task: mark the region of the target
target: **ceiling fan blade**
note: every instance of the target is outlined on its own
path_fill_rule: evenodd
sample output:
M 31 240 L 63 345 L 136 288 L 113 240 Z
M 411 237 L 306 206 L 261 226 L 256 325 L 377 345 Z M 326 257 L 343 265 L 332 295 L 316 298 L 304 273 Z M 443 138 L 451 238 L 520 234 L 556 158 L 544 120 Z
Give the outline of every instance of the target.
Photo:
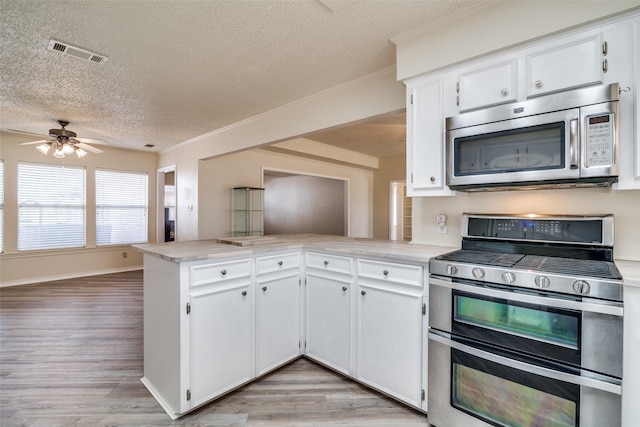
M 108 142 L 101 139 L 84 138 L 80 138 L 76 137 L 74 139 L 80 142 L 87 143 L 95 144 L 100 145 L 109 145 L 109 143 Z
M 24 131 L 12 129 L 7 129 L 7 132 L 12 133 L 18 134 L 25 135 L 40 137 L 47 137 L 48 135 L 43 134 L 35 133 Z
M 102 150 L 87 144 L 80 142 L 76 144 L 74 144 L 78 147 L 83 149 L 97 154 L 105 152 Z
M 37 144 L 41 143 L 52 142 L 51 140 L 35 140 L 37 141 L 33 141 L 22 143 L 18 144 L 20 145 L 30 145 Z

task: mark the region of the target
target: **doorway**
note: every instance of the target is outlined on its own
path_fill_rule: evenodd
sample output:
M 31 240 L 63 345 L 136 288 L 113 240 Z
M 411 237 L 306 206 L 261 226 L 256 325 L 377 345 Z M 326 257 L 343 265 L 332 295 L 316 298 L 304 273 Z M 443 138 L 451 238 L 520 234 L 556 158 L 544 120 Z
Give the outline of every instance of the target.
M 157 170 L 157 185 L 158 215 L 156 241 L 161 242 L 168 242 L 176 240 L 176 209 L 177 205 L 176 198 L 176 167 L 175 165 Z

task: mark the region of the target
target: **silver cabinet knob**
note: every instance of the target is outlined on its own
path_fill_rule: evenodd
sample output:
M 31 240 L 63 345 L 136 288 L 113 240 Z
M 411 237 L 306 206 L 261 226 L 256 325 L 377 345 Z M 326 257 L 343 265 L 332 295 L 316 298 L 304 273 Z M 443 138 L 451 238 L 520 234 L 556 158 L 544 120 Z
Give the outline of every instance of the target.
M 537 88 L 541 88 L 543 84 L 541 80 L 537 80 L 535 83 L 535 87 Z
M 283 261 L 278 261 L 278 266 L 282 266 L 283 265 Z
M 582 294 L 588 294 L 590 291 L 590 286 L 588 282 L 582 280 L 578 280 L 573 283 L 573 288 L 575 292 Z
M 341 290 L 346 292 L 348 288 L 345 286 L 344 286 L 341 288 L 343 289 Z
M 263 287 L 262 288 L 263 291 L 267 291 L 267 287 L 265 286 Z
M 389 271 L 385 269 L 383 272 L 384 277 L 385 276 L 388 276 L 389 275 Z
M 506 283 L 513 283 L 516 279 L 515 275 L 511 272 L 504 272 L 502 275 L 502 280 Z
M 226 276 L 227 272 L 226 270 L 221 270 L 221 272 L 220 272 L 222 276 Z
M 325 260 L 324 263 L 325 266 L 328 266 L 329 262 L 328 260 Z
M 446 272 L 448 275 L 452 275 L 456 274 L 458 270 L 456 266 L 450 264 L 446 266 Z
M 247 295 L 247 291 L 242 291 L 242 295 L 245 296 Z
M 485 272 L 482 268 L 476 267 L 477 268 L 473 268 L 472 272 L 473 276 L 477 279 L 480 279 L 484 277 L 485 276 Z
M 362 290 L 361 293 L 361 295 L 364 295 L 362 296 L 366 295 L 366 291 Z
M 433 184 L 436 180 L 437 179 L 433 176 L 432 177 L 431 175 L 430 180 Z
M 501 92 L 502 96 L 507 96 L 508 94 L 508 90 L 506 89 L 502 89 Z
M 540 288 L 547 288 L 550 284 L 550 279 L 546 276 L 540 275 L 535 278 L 535 284 Z

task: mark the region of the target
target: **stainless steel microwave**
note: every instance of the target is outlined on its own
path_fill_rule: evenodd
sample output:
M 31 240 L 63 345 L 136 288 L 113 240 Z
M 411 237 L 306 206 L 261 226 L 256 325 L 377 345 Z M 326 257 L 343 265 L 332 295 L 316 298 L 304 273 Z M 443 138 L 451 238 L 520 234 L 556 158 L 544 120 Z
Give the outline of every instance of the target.
M 514 189 L 607 186 L 617 181 L 618 171 L 618 135 L 619 85 L 615 83 L 549 95 L 514 104 L 495 106 L 446 119 L 446 144 L 447 184 L 451 189 L 461 191 L 480 191 Z

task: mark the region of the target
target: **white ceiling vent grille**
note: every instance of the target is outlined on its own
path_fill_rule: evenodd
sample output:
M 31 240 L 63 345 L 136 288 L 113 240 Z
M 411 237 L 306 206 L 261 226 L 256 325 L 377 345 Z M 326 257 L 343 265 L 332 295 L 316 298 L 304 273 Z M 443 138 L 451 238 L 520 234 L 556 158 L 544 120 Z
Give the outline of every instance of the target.
M 63 53 L 67 55 L 73 56 L 84 60 L 100 64 L 104 64 L 108 59 L 108 57 L 101 55 L 58 41 L 51 39 L 48 44 L 47 49 L 51 51 Z

